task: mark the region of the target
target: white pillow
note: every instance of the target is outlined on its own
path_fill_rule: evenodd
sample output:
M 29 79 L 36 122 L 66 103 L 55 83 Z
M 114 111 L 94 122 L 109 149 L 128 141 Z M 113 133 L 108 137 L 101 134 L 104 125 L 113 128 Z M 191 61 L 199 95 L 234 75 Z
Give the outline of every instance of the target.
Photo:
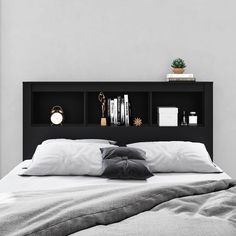
M 151 171 L 154 172 L 222 172 L 214 164 L 211 160 L 209 155 L 206 149 L 204 144 L 200 143 L 189 142 L 177 141 L 172 141 L 170 142 L 141 142 L 137 143 L 129 144 L 127 146 L 141 149 L 146 152 L 146 159 Z
M 111 147 L 115 147 L 115 145 L 96 143 L 87 143 L 65 142 L 54 142 L 38 145 L 33 157 L 31 165 L 27 169 L 20 173 L 22 175 L 87 175 L 98 176 L 102 174 L 102 156 L 100 148 Z
M 49 139 L 42 142 L 42 144 L 46 144 L 54 142 L 69 142 L 86 143 L 97 143 L 112 144 L 116 144 L 117 142 L 112 140 L 100 139 L 71 139 L 59 138 L 57 139 Z

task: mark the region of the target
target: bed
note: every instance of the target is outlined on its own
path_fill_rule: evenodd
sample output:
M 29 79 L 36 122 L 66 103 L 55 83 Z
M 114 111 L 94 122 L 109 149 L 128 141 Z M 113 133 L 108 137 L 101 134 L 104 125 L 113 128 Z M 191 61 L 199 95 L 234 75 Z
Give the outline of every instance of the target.
M 129 235 L 189 235 L 189 231 L 193 235 L 235 235 L 236 214 L 235 209 L 235 196 L 236 192 L 235 183 L 226 173 L 165 173 L 156 174 L 146 181 L 128 180 L 113 180 L 99 177 L 79 176 L 46 176 L 42 177 L 34 176 L 18 176 L 19 170 L 29 165 L 30 160 L 21 163 L 0 181 L 1 235 Z
M 32 160 L 28 160 L 21 163 L 0 181 L 1 217 L 1 230 L 6 230 L 4 235 L 131 235 L 189 235 L 190 230 L 192 235 L 235 235 L 236 214 L 235 209 L 235 184 L 226 173 L 158 173 L 145 181 L 129 180 L 115 180 L 98 177 L 82 176 L 18 176 L 19 171 L 29 165 Z M 8 223 L 10 218 L 10 226 L 3 225 L 3 222 Z
M 127 84 L 128 89 L 137 94 L 133 95 L 134 100 L 140 100 L 136 97 L 151 99 L 161 91 L 159 98 L 166 95 L 180 96 L 176 101 L 187 106 L 190 101 L 201 111 L 203 126 L 191 129 L 185 128 L 157 128 L 152 125 L 152 119 L 148 119 L 151 125 L 142 129 L 128 128 L 102 128 L 88 125 L 89 115 L 84 106 L 84 126 L 78 126 L 74 129 L 72 124 L 54 128 L 43 123 L 39 119 L 34 117 L 36 112 L 43 121 L 44 117 L 34 110 L 33 105 L 38 104 L 43 111 L 53 97 L 65 95 L 65 101 L 72 98 L 69 94 L 77 91 L 84 93 L 84 97 L 76 95 L 76 99 L 82 99 L 86 106 L 97 91 L 103 86 L 103 91 L 109 90 L 116 93 L 121 89 L 120 84 L 92 83 L 31 83 L 24 84 L 24 140 L 23 161 L 0 181 L 0 235 L 57 235 L 91 236 L 130 235 L 161 235 L 166 236 L 171 235 L 216 236 L 227 235 L 236 236 L 236 182 L 212 162 L 208 156 L 213 157 L 212 112 L 212 84 L 207 83 L 193 84 L 158 84 L 153 83 Z M 118 142 L 123 141 L 122 145 L 139 141 L 159 145 L 161 140 L 166 140 L 167 149 L 163 150 L 165 154 L 169 151 L 170 140 L 178 140 L 187 145 L 198 142 L 207 154 L 207 162 L 219 171 L 192 173 L 176 173 L 152 171 L 154 175 L 144 180 L 130 179 L 110 179 L 103 176 L 47 175 L 42 176 L 32 175 L 18 175 L 23 171 L 28 171 L 34 164 L 36 159 L 31 160 L 33 151 L 37 154 L 37 145 L 43 146 L 43 141 L 51 138 L 56 140 L 60 137 L 68 139 L 83 138 L 104 138 L 111 140 L 117 137 Z M 181 170 L 185 166 L 190 167 L 189 161 L 179 166 Z M 46 169 L 49 163 L 44 159 L 42 163 Z M 202 108 L 196 103 L 200 97 Z M 96 144 L 89 143 L 91 151 Z M 58 153 L 63 153 L 59 150 L 64 146 L 60 143 Z M 183 96 L 178 93 L 184 90 L 186 94 Z M 142 143 L 137 143 L 138 147 L 142 149 Z M 74 144 L 66 148 L 71 150 L 73 145 L 79 146 Z M 144 153 L 148 156 L 149 147 Z M 185 104 L 186 96 L 190 99 Z M 147 89 L 149 96 L 144 95 Z M 66 167 L 67 162 L 61 159 Z M 56 143 L 47 145 L 53 147 Z M 170 167 L 175 169 L 175 163 Z M 189 155 L 194 159 L 191 151 Z M 49 171 L 54 168 L 48 167 Z M 153 111 L 149 110 L 151 116 Z M 123 159 L 127 163 L 128 159 Z M 170 159 L 170 163 L 174 160 Z

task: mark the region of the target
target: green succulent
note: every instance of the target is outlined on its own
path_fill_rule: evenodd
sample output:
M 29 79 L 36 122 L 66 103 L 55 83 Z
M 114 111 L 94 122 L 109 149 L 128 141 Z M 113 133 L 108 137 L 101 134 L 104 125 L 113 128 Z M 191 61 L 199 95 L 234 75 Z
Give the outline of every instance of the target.
M 186 65 L 183 59 L 179 58 L 175 59 L 172 63 L 171 67 L 176 68 L 185 68 L 186 66 Z

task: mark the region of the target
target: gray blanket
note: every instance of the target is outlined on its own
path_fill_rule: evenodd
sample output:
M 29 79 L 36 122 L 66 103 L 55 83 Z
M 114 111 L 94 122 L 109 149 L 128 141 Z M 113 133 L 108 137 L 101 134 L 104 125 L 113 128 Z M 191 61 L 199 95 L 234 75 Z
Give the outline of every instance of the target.
M 236 182 L 231 180 L 223 180 L 221 181 L 207 181 L 181 185 L 165 187 L 161 187 L 156 184 L 128 186 L 114 185 L 84 187 L 62 190 L 30 192 L 6 193 L 5 196 L 0 197 L 0 235 L 41 235 L 45 236 L 50 235 L 56 235 L 56 236 L 73 234 L 78 236 L 83 235 L 89 236 L 104 235 L 176 235 L 209 236 L 213 235 L 236 236 Z

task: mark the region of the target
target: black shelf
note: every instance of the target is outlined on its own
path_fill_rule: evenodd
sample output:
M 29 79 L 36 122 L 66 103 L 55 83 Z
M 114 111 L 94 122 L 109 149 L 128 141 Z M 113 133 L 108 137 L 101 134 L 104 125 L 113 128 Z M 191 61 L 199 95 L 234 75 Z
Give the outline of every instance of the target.
M 83 124 L 84 122 L 83 111 L 84 113 L 84 96 L 83 92 L 68 92 L 63 91 L 59 92 L 32 92 L 32 115 L 31 120 L 32 118 L 32 124 L 50 124 L 50 112 L 53 106 L 59 105 L 63 108 L 64 114 L 64 124 Z
M 104 92 L 106 99 L 110 98 L 113 99 L 118 97 L 116 96 L 122 96 L 123 98 L 124 94 L 128 94 L 130 103 L 131 105 L 132 113 L 132 117 L 142 117 L 143 122 L 144 124 L 149 123 L 149 115 L 148 96 L 149 96 L 148 92 L 138 92 L 140 91 L 135 92 L 125 91 L 121 92 L 117 91 L 112 91 L 114 92 Z M 99 124 L 100 123 L 101 113 L 101 105 L 99 101 L 98 100 L 98 95 L 99 91 L 95 91 L 97 92 L 88 92 L 87 95 L 87 119 L 86 123 L 95 123 Z
M 32 125 L 30 126 L 35 127 L 50 127 L 54 128 L 69 127 L 84 127 L 84 124 L 76 123 L 65 123 L 64 125 L 64 123 L 60 125 L 53 125 L 50 123 L 32 123 Z
M 114 82 L 23 82 L 23 138 L 24 142 L 23 153 L 23 159 L 30 159 L 37 145 L 44 140 L 50 138 L 101 138 L 117 140 L 120 143 L 128 143 L 142 141 L 149 141 L 154 140 L 158 141 L 183 140 L 204 142 L 211 156 L 213 153 L 213 82 L 196 82 L 192 83 L 188 82 Z M 132 119 L 139 116 L 143 121 L 142 127 L 128 126 L 110 126 L 100 127 L 101 109 L 101 105 L 98 99 L 98 95 L 101 90 L 107 98 L 114 98 L 128 93 L 132 110 Z M 179 126 L 175 127 L 161 127 L 157 125 L 157 107 L 162 106 L 174 106 L 179 108 Z M 61 105 L 66 115 L 62 126 L 52 126 L 50 122 L 50 109 L 56 105 Z M 183 111 L 189 112 L 192 111 L 197 111 L 199 126 L 180 126 Z
M 98 99 L 98 95 L 99 91 L 93 92 L 63 92 L 50 92 L 32 92 L 32 116 L 31 118 L 32 126 L 40 126 L 44 125 L 46 126 L 50 125 L 50 114 L 51 108 L 55 105 L 59 105 L 63 108 L 65 115 L 63 125 L 76 126 L 85 126 L 91 124 L 100 124 L 101 112 L 101 105 Z M 183 110 L 187 114 L 191 111 L 196 111 L 198 116 L 198 122 L 204 127 L 204 92 L 141 92 L 140 91 L 134 92 L 125 91 L 127 92 L 106 92 L 105 94 L 106 98 L 115 98 L 119 96 L 123 97 L 127 93 L 131 104 L 132 114 L 131 120 L 136 117 L 141 117 L 143 122 L 143 126 L 153 125 L 157 124 L 157 107 L 170 106 L 178 107 L 179 111 L 178 118 L 180 126 Z
M 41 124 L 33 124 L 30 126 L 35 127 L 48 127 L 57 128 L 74 127 L 88 127 L 103 128 L 101 129 L 108 128 L 123 128 L 121 129 L 128 128 L 136 128 L 140 129 L 145 128 L 150 128 L 167 129 L 165 128 L 172 129 L 190 129 L 194 128 L 195 129 L 204 127 L 203 125 L 191 126 L 163 126 L 155 125 L 143 124 L 142 126 L 138 127 L 137 127 L 133 125 L 127 126 L 123 125 L 117 126 L 114 125 L 110 126 L 111 125 L 105 126 L 101 126 L 101 125 L 97 123 L 84 125 L 75 123 L 76 124 L 70 124 L 54 125 L 47 123 L 48 124 L 45 123 Z
M 188 92 L 185 91 L 181 92 L 154 92 L 152 95 L 152 121 L 153 123 L 157 123 L 157 107 L 177 107 L 178 109 L 178 121 L 179 125 L 181 124 L 182 116 L 184 110 L 186 113 L 186 118 L 191 111 L 195 111 L 198 117 L 198 123 L 204 125 L 204 91 L 198 92 Z

